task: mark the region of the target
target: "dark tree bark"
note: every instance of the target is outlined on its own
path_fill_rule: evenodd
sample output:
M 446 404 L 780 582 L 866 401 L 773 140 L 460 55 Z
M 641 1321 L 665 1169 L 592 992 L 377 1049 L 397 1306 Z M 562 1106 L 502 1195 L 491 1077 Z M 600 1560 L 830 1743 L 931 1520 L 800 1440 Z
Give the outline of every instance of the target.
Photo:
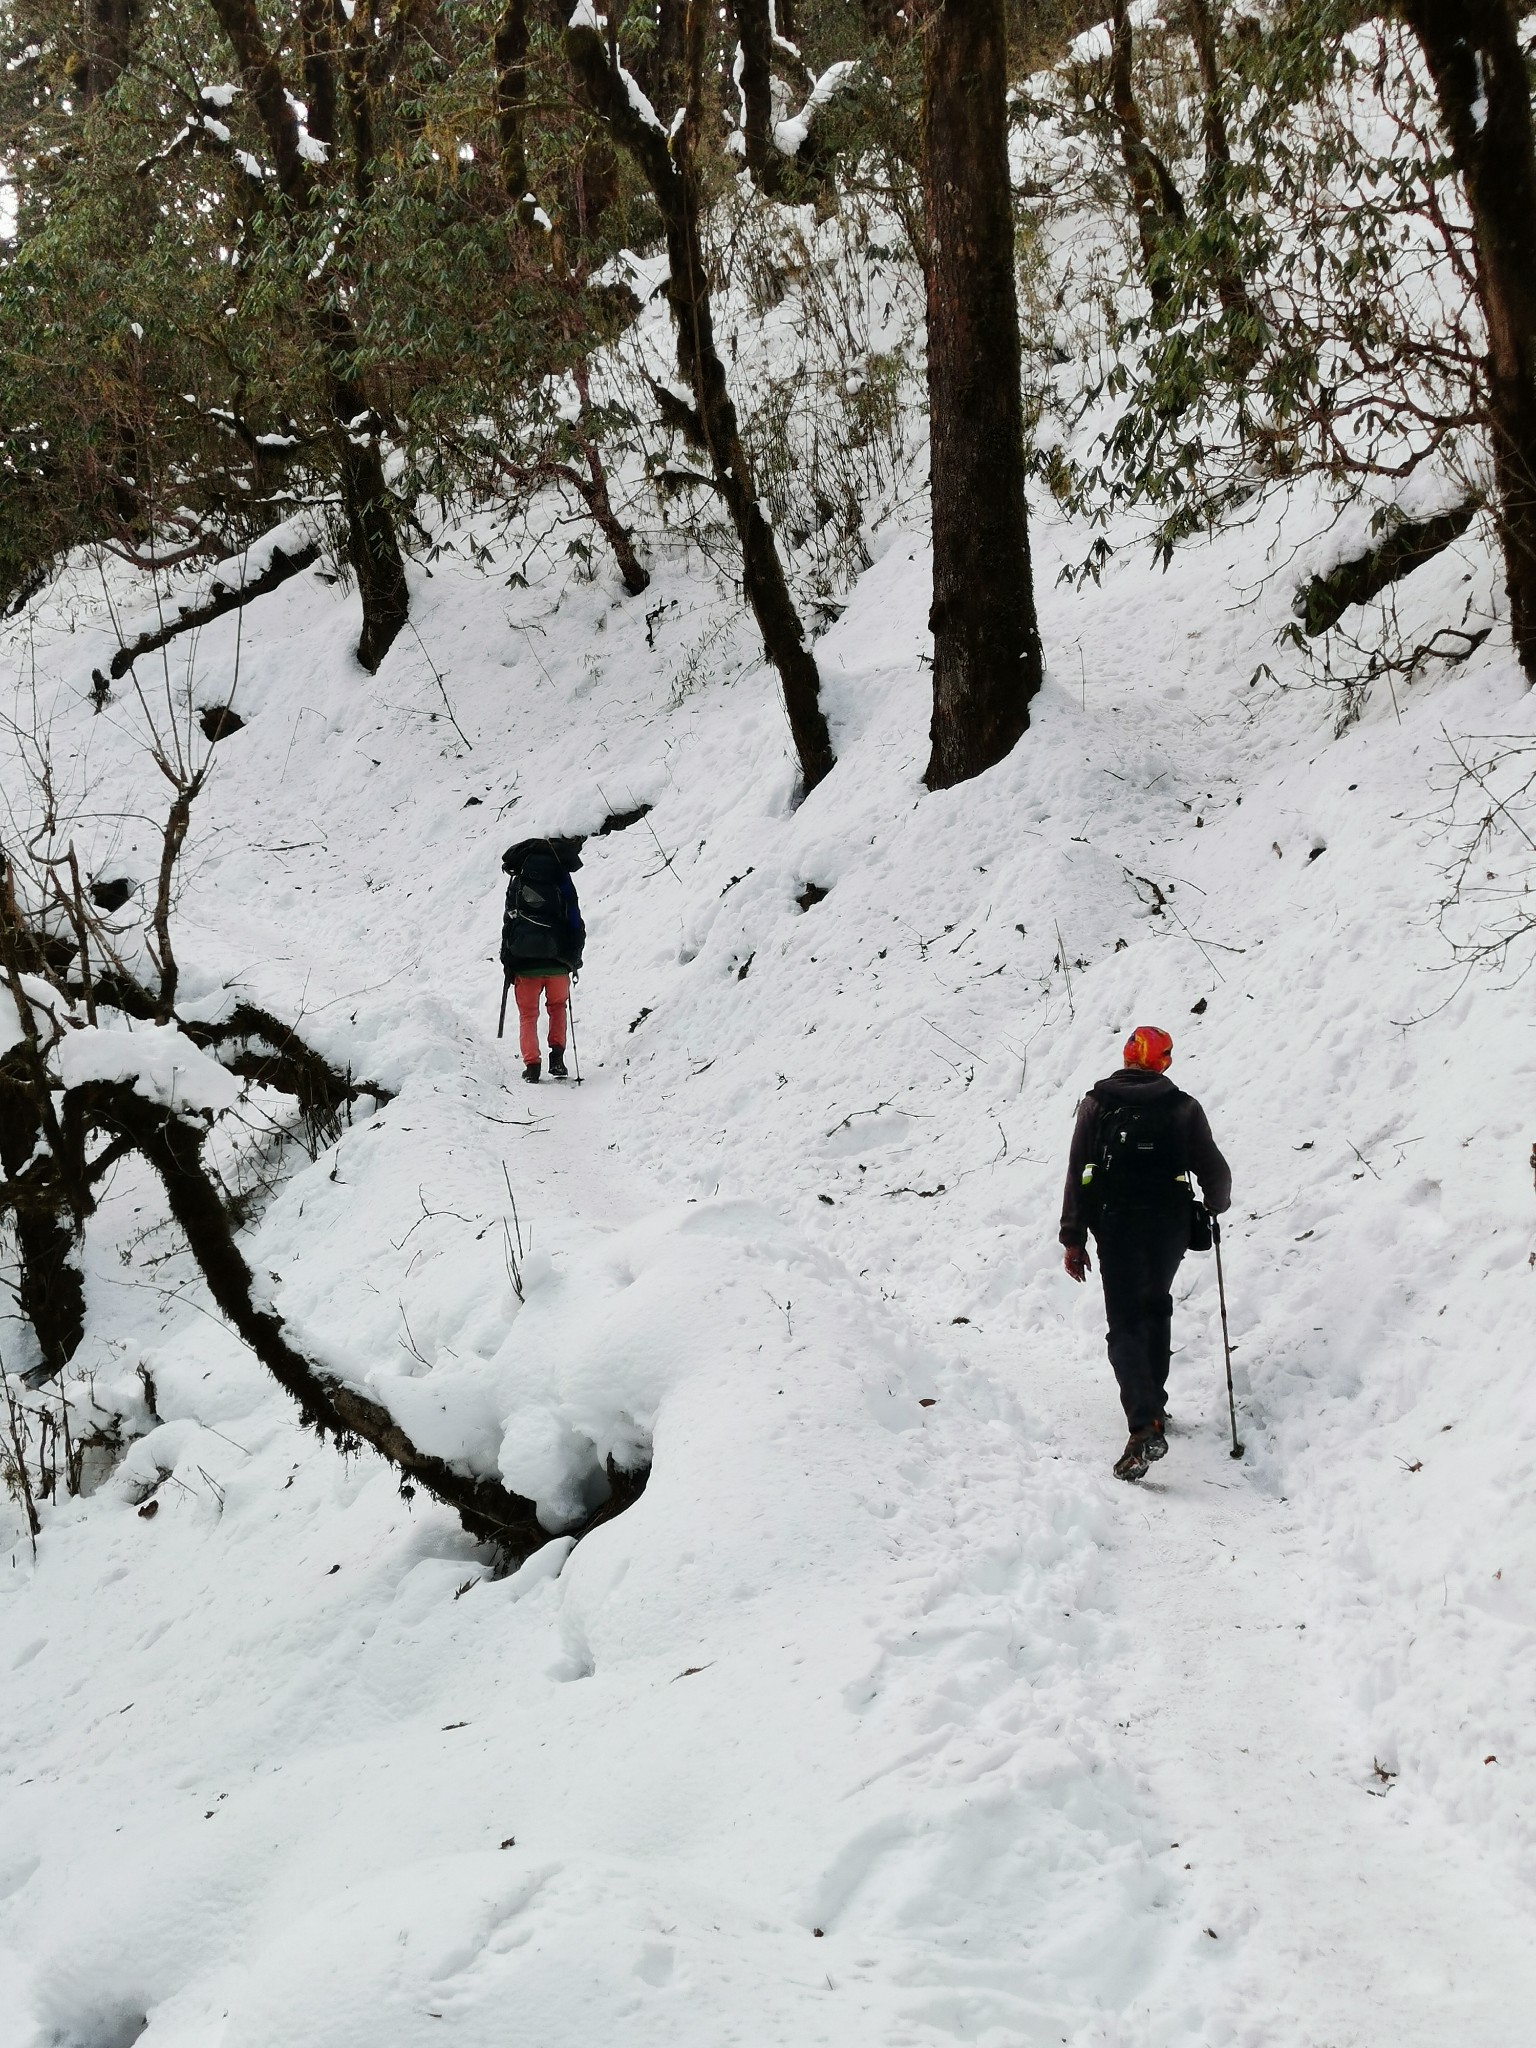
M 12 1216 L 18 1263 L 17 1303 L 34 1330 L 45 1366 L 51 1375 L 63 1370 L 83 1339 L 85 1311 L 84 1286 L 77 1256 L 81 1225 L 64 1194 L 56 1160 L 46 1145 L 34 1062 L 27 1046 L 16 1046 L 0 1060 L 0 1170 L 4 1173 L 5 1203 Z
M 1495 482 L 1495 513 L 1502 546 L 1515 652 L 1529 681 L 1536 682 L 1536 139 L 1533 135 L 1530 76 L 1520 40 L 1520 13 L 1508 0 L 1403 0 L 1402 11 L 1425 53 L 1456 170 L 1464 185 L 1472 218 L 1478 295 L 1488 339 L 1482 367 Z
M 901 4 L 901 0 L 860 0 L 860 9 L 869 35 L 893 42 L 900 40 L 906 33 L 910 20 L 909 12 Z
M 1202 88 L 1202 129 L 1207 181 L 1224 178 L 1231 172 L 1230 144 L 1221 96 L 1222 85 L 1219 52 L 1220 30 L 1213 0 L 1185 0 Z
M 1168 222 L 1182 223 L 1187 215 L 1182 196 L 1162 159 L 1149 143 L 1134 88 L 1132 31 L 1126 0 L 1113 0 L 1114 28 L 1110 76 L 1112 113 L 1133 206 L 1147 284 L 1155 308 L 1167 305 L 1173 289 L 1163 261 L 1163 239 Z
M 665 125 L 669 124 L 672 112 L 680 105 L 685 95 L 684 70 L 684 25 L 686 0 L 653 0 L 654 35 L 650 45 L 636 60 L 639 81 Z M 569 18 L 570 8 L 560 8 L 562 23 Z
M 0 965 L 23 1024 L 23 1040 L 0 1060 L 0 1212 L 11 1215 L 21 1251 L 21 1306 L 35 1327 L 44 1361 L 37 1378 L 57 1376 L 84 1335 L 84 1296 L 75 1254 L 81 1228 L 94 1207 L 91 1189 L 118 1159 L 136 1151 L 156 1170 L 171 1210 L 215 1302 L 235 1330 L 298 1405 L 303 1421 L 347 1450 L 366 1443 L 397 1468 L 406 1497 L 419 1487 L 455 1510 L 469 1534 L 496 1545 L 508 1562 L 522 1559 L 549 1539 L 531 1503 L 492 1478 L 472 1473 L 418 1447 L 385 1406 L 307 1357 L 292 1340 L 280 1315 L 255 1300 L 250 1269 L 234 1239 L 224 1200 L 201 1155 L 208 1129 L 198 1119 L 147 1099 L 125 1083 L 90 1082 L 60 1094 L 49 1087 L 45 1049 L 18 976 L 39 964 L 41 941 L 18 917 L 8 888 L 0 891 Z M 243 1004 L 220 1026 L 189 1026 L 188 1035 L 237 1073 L 294 1094 L 312 1128 L 323 1133 L 360 1094 L 387 1101 L 387 1091 L 341 1076 L 269 1012 Z M 609 1500 L 588 1519 L 580 1534 L 619 1513 L 643 1491 L 646 1473 L 617 1471 L 609 1460 Z M 141 1016 L 160 1015 L 161 1003 L 137 983 L 102 981 L 102 996 Z M 107 1145 L 88 1161 L 88 1142 L 103 1137 Z
M 771 0 L 731 0 L 741 51 L 741 89 L 743 104 L 743 133 L 746 165 L 756 187 L 771 197 L 781 188 L 782 158 L 773 141 L 772 102 L 772 33 Z
M 501 153 L 501 183 L 512 204 L 519 206 L 528 190 L 525 115 L 529 37 L 525 0 L 507 0 L 496 30 L 493 48 L 496 79 L 496 101 Z
M 1201 80 L 1202 98 L 1202 133 L 1205 161 L 1201 190 L 1202 209 L 1212 236 L 1210 271 L 1220 304 L 1231 320 L 1233 368 L 1245 377 L 1263 351 L 1264 317 L 1250 292 L 1239 255 L 1239 240 L 1233 215 L 1237 184 L 1223 102 L 1218 0 L 1187 0 L 1187 11 Z
M 1307 636 L 1315 637 L 1329 630 L 1351 606 L 1362 604 L 1442 552 L 1468 529 L 1481 506 L 1481 500 L 1473 499 L 1420 522 L 1400 517 L 1391 521 L 1382 539 L 1363 553 L 1337 565 L 1325 575 L 1313 576 L 1297 593 L 1293 607 Z
M 90 105 L 101 99 L 114 85 L 126 67 L 131 51 L 133 34 L 139 12 L 139 0 L 85 0 L 85 48 L 75 70 L 75 80 L 82 104 Z
M 10 864 L 0 855 L 0 1001 L 12 1004 L 22 1036 L 0 1059 L 0 1171 L 4 1177 L 0 1211 L 12 1216 L 18 1263 L 17 1302 L 34 1329 L 47 1373 L 60 1372 L 78 1348 L 84 1333 L 85 1299 L 77 1252 L 82 1231 L 93 1206 L 84 1164 L 84 1136 L 77 1120 L 50 1087 L 45 1046 L 20 976 L 49 968 L 52 948 L 25 924 L 17 907 Z
M 330 148 L 335 145 L 337 101 L 335 12 L 327 0 L 301 0 L 300 15 L 308 125 L 310 135 Z
M 934 561 L 931 624 L 934 638 L 932 752 L 924 780 L 932 790 L 960 782 L 1003 760 L 1029 725 L 1029 705 L 1041 683 L 1041 653 L 1034 603 L 1025 506 L 1020 350 L 1006 128 L 1005 0 L 936 0 L 928 15 L 924 43 L 925 206 L 929 240 L 927 287 L 931 489 Z
M 349 361 L 355 335 L 350 319 L 332 299 L 329 303 L 317 291 L 310 317 L 330 374 L 335 450 L 348 533 L 348 556 L 357 580 L 363 620 L 356 658 L 369 673 L 375 672 L 410 615 L 408 586 L 371 408 L 355 382 Z M 208 0 L 241 71 L 243 87 L 256 108 L 273 155 L 278 188 L 295 221 L 310 210 L 316 197 L 315 174 L 302 152 L 298 118 L 278 59 L 266 42 L 255 0 Z M 355 135 L 354 185 L 365 196 L 371 143 L 365 131 Z M 316 41 L 310 43 L 306 72 L 321 65 L 335 81 L 329 46 Z M 347 76 L 352 100 L 362 95 L 366 123 L 368 80 L 349 65 Z M 335 123 L 335 82 L 327 88 L 328 119 Z M 318 79 L 308 78 L 313 93 Z
M 585 430 L 590 414 L 590 392 L 588 366 L 584 360 L 577 360 L 572 371 L 581 409 L 576 431 L 577 444 L 586 466 L 585 477 L 572 472 L 573 483 L 587 504 L 592 517 L 613 552 L 627 594 L 634 596 L 643 593 L 650 583 L 650 575 L 638 559 L 631 534 L 618 517 L 612 505 L 606 470 L 597 444 Z
M 372 438 L 359 444 L 348 429 L 349 420 L 368 419 L 367 407 L 359 405 L 356 413 L 347 411 L 348 389 L 339 382 L 335 407 L 340 427 L 339 451 L 343 501 L 349 529 L 349 557 L 357 578 L 364 621 L 355 652 L 362 668 L 374 674 L 409 617 L 409 591 L 380 452 Z
M 653 193 L 664 225 L 669 263 L 668 295 L 674 318 L 679 371 L 692 396 L 692 405 L 671 397 L 668 416 L 710 458 L 716 486 L 729 512 L 742 549 L 744 589 L 770 658 L 779 674 L 805 792 L 815 788 L 835 763 L 820 697 L 819 674 L 789 589 L 772 529 L 762 510 L 713 332 L 711 297 L 699 228 L 703 202 L 695 155 L 701 116 L 703 61 L 710 14 L 704 0 L 690 0 L 686 17 L 685 70 L 687 86 L 683 120 L 671 137 L 639 116 L 600 36 L 588 26 L 568 29 L 566 49 L 584 97 L 630 155 Z

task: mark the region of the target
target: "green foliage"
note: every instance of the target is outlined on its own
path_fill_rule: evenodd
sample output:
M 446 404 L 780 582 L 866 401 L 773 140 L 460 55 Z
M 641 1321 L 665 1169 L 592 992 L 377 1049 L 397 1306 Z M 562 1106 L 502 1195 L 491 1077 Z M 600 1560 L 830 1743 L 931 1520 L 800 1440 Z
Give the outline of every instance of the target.
M 1480 341 L 1468 223 L 1435 123 L 1432 97 L 1405 31 L 1332 0 L 1293 0 L 1259 28 L 1250 22 L 1223 45 L 1222 111 L 1232 155 L 1218 179 L 1197 171 L 1198 87 L 1186 58 L 1182 129 L 1168 143 L 1200 200 L 1159 242 L 1166 301 L 1154 309 L 1117 288 L 1105 303 L 1104 369 L 1086 378 L 1081 416 L 1100 422 L 1092 448 L 1076 460 L 1051 450 L 1051 484 L 1068 505 L 1098 519 L 1113 505 L 1148 507 L 1163 554 L 1188 535 L 1205 530 L 1276 481 L 1318 473 L 1349 498 L 1375 478 L 1398 482 L 1430 462 L 1475 490 L 1479 479 Z
M 503 190 L 491 46 L 499 10 L 481 3 L 430 17 L 434 33 L 407 36 L 391 62 L 350 90 L 340 61 L 335 133 L 310 169 L 311 199 L 297 208 L 276 189 L 268 140 L 249 97 L 220 90 L 239 71 L 205 0 L 175 0 L 139 17 L 128 61 L 106 95 L 82 105 L 70 84 L 80 71 L 70 11 L 35 0 L 23 31 L 41 51 L 13 74 L 0 148 L 20 201 L 15 239 L 0 248 L 0 595 L 69 547 L 95 540 L 149 561 L 221 554 L 301 506 L 326 517 L 338 494 L 338 383 L 352 394 L 345 408 L 403 457 L 402 510 L 426 476 L 446 492 L 475 470 L 469 423 L 489 424 L 515 446 L 547 380 L 614 334 L 623 305 L 585 281 L 612 251 L 649 231 L 649 211 L 569 96 L 557 28 L 535 23 L 528 63 L 527 180 L 543 198 L 550 230 L 525 224 L 517 196 Z M 304 87 L 298 7 L 263 15 L 291 88 Z

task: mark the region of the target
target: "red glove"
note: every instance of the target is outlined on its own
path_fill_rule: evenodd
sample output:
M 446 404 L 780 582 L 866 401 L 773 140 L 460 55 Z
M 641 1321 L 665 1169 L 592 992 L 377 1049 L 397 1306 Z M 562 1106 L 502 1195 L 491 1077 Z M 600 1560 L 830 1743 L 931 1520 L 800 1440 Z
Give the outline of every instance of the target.
M 1067 1247 L 1063 1255 L 1063 1266 L 1068 1275 L 1078 1282 L 1084 1281 L 1091 1270 L 1091 1262 L 1086 1247 Z

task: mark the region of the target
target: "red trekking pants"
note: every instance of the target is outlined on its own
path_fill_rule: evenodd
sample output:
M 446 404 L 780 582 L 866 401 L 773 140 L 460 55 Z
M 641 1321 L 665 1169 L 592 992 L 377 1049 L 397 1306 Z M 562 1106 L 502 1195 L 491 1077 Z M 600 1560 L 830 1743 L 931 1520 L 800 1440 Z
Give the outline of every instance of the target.
M 566 1043 L 566 1023 L 570 984 L 568 975 L 520 975 L 514 978 L 514 991 L 519 1020 L 520 1052 L 525 1066 L 540 1060 L 538 1017 L 541 992 L 544 997 L 548 1015 L 548 1039 L 551 1050 L 563 1049 Z

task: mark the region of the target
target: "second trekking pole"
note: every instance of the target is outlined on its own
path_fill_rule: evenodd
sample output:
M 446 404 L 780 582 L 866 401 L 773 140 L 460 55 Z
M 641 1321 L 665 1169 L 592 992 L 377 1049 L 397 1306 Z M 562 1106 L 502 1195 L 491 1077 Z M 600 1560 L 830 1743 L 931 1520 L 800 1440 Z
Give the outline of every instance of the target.
M 499 1015 L 497 1035 L 498 1041 L 503 1037 L 508 997 L 513 978 L 509 975 L 505 975 Z
M 1243 1458 L 1245 1448 L 1237 1433 L 1227 1310 L 1221 1252 L 1221 1235 L 1219 1223 L 1213 1216 L 1211 1226 L 1216 1266 L 1228 1396 L 1232 1436 L 1231 1459 Z
M 567 994 L 567 1019 L 573 1061 L 575 1072 L 573 1077 L 579 1086 L 582 1080 L 576 1037 L 574 1011 L 573 990 Z

